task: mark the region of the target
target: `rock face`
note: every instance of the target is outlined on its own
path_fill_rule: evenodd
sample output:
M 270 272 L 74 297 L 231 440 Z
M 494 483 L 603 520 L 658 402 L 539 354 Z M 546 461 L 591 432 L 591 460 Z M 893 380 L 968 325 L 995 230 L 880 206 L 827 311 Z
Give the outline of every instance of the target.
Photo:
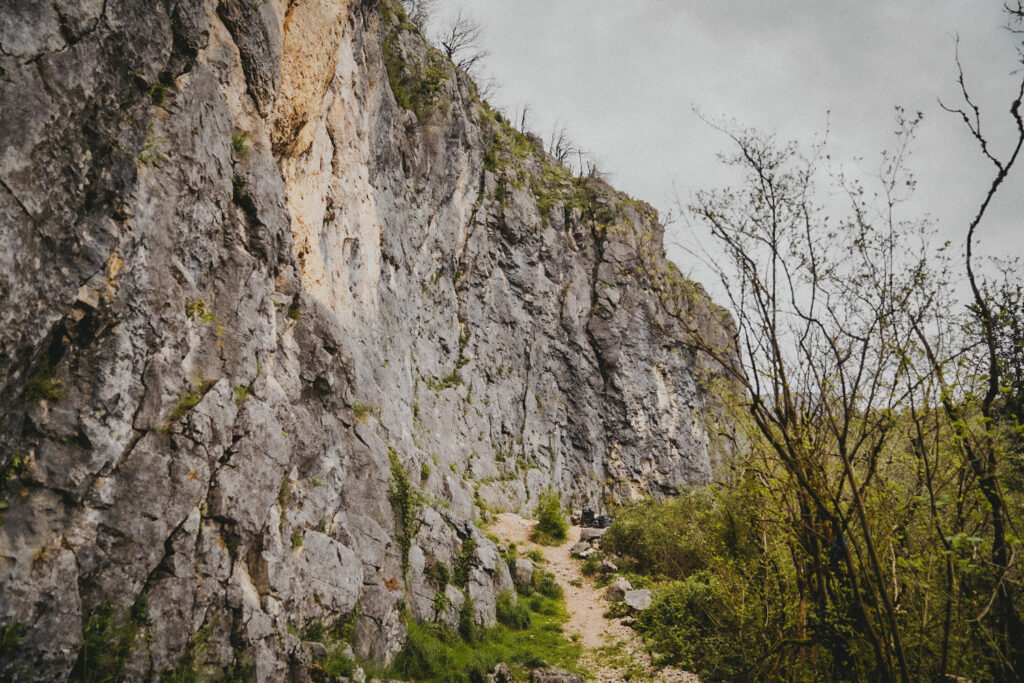
M 82 652 L 106 652 L 106 673 L 135 680 L 191 665 L 204 677 L 228 670 L 258 680 L 303 679 L 310 655 L 302 636 L 318 624 L 347 635 L 359 656 L 387 661 L 404 643 L 403 603 L 413 618 L 450 620 L 467 592 L 476 600 L 479 621 L 493 621 L 494 595 L 513 585 L 505 563 L 473 523 L 484 507 L 526 511 L 545 487 L 557 488 L 566 504 L 596 506 L 709 478 L 713 464 L 701 415 L 712 400 L 699 378 L 709 368 L 671 338 L 676 321 L 665 315 L 643 272 L 667 268 L 656 213 L 594 179 L 575 179 L 479 100 L 474 85 L 421 39 L 392 0 L 11 0 L 0 13 L 0 460 L 2 471 L 0 626 L 15 655 L 0 663 L 0 677 L 57 681 L 95 666 Z M 726 343 L 729 320 L 695 288 L 688 321 Z M 464 585 L 438 585 L 451 569 L 462 554 L 470 559 Z

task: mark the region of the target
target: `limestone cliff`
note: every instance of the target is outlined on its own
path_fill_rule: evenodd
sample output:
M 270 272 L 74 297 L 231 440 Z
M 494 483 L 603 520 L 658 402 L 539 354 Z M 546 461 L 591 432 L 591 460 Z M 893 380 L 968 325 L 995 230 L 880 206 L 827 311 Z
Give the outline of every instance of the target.
M 701 415 L 708 402 L 699 360 L 664 333 L 672 328 L 639 263 L 667 269 L 656 212 L 593 179 L 576 179 L 481 102 L 471 81 L 426 44 L 391 0 L 1 0 L 0 5 L 0 505 L 0 620 L 5 646 L 2 676 L 19 680 L 55 680 L 80 675 L 90 662 L 82 640 L 107 638 L 126 679 L 148 679 L 183 665 L 244 669 L 260 680 L 306 679 L 311 656 L 297 634 L 314 622 L 337 626 L 364 656 L 386 661 L 402 645 L 406 618 L 453 620 L 466 593 L 475 600 L 479 621 L 494 621 L 494 594 L 511 585 L 505 563 L 473 523 L 490 509 L 528 510 L 539 491 L 555 486 L 567 505 L 596 505 L 710 478 L 712 463 Z M 702 326 L 726 339 L 724 316 L 700 295 L 692 307 Z M 459 564 L 464 576 L 439 602 L 435 566 Z

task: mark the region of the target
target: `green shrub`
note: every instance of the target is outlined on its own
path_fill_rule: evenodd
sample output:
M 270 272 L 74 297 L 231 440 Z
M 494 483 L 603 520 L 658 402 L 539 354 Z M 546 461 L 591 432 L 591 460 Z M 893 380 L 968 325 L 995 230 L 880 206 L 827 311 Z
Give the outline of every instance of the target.
M 419 519 L 420 496 L 413 488 L 399 460 L 397 453 L 392 446 L 388 446 L 388 451 L 391 467 L 391 480 L 389 486 L 389 500 L 392 506 L 395 519 L 395 529 L 401 555 L 403 577 L 407 574 L 409 563 L 409 553 L 414 538 L 419 528 Z
M 730 587 L 713 573 L 701 571 L 683 581 L 671 582 L 660 590 L 649 608 L 640 613 L 635 627 L 660 656 L 660 663 L 700 670 L 702 678 L 716 680 L 740 678 L 746 668 L 747 659 L 742 651 L 743 641 L 739 634 L 742 621 L 735 618 L 737 607 L 741 607 L 734 598 Z M 728 633 L 735 628 L 737 633 Z
M 239 131 L 232 134 L 232 146 L 239 158 L 245 158 L 250 154 L 251 150 L 248 144 L 249 137 L 247 133 Z
M 581 571 L 584 575 L 591 576 L 595 574 L 600 570 L 601 564 L 601 560 L 596 553 L 594 553 L 587 557 L 581 564 Z
M 475 643 L 479 634 L 479 630 L 476 621 L 475 601 L 467 595 L 463 602 L 459 612 L 458 627 L 458 631 L 461 637 L 468 643 Z
M 631 561 L 637 572 L 681 580 L 698 571 L 715 565 L 725 559 L 743 563 L 755 558 L 759 552 L 757 536 L 753 531 L 752 514 L 741 497 L 707 487 L 685 490 L 676 498 L 666 501 L 647 500 L 619 510 L 610 529 L 602 538 L 601 545 L 604 550 L 624 557 Z
M 496 614 L 498 622 L 511 628 L 520 630 L 530 628 L 531 624 L 530 612 L 527 606 L 521 602 L 517 600 L 514 593 L 506 590 L 501 592 L 497 597 L 496 604 Z
M 132 607 L 125 611 L 118 610 L 108 601 L 102 603 L 91 612 L 82 627 L 82 642 L 78 658 L 70 676 L 70 680 L 86 682 L 101 682 L 121 680 L 129 657 L 135 646 L 140 630 L 145 623 L 147 601 L 139 596 Z
M 456 560 L 452 583 L 459 588 L 465 588 L 468 582 L 469 573 L 477 546 L 475 538 L 470 537 L 463 540 L 459 555 Z
M 534 573 L 534 590 L 544 596 L 555 600 L 559 600 L 563 598 L 563 590 L 555 578 L 554 574 L 537 569 Z
M 531 535 L 531 541 L 547 545 L 559 545 L 567 538 L 568 523 L 563 512 L 559 495 L 554 489 L 548 489 L 539 496 L 537 504 L 533 511 L 538 520 Z

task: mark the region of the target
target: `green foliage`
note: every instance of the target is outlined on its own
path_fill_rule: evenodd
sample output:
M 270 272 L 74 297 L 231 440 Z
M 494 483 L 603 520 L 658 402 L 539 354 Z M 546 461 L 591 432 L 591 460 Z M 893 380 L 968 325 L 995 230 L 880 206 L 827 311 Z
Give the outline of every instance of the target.
M 456 559 L 452 581 L 453 585 L 464 589 L 468 583 L 469 575 L 469 571 L 472 565 L 477 545 L 476 539 L 472 537 L 468 537 L 462 541 L 460 552 Z
M 745 561 L 758 553 L 751 516 L 741 498 L 724 491 L 707 488 L 693 488 L 682 491 L 676 498 L 666 501 L 647 500 L 619 509 L 611 527 L 602 538 L 602 547 L 605 551 L 626 557 L 639 572 L 682 579 L 697 571 L 707 568 L 722 558 Z
M 147 603 L 144 596 L 139 596 L 132 607 L 124 611 L 119 610 L 109 601 L 101 603 L 87 617 L 82 626 L 82 643 L 77 661 L 68 680 L 95 683 L 121 680 L 129 657 L 135 646 L 140 630 L 145 624 Z
M 252 390 L 250 386 L 239 385 L 234 388 L 235 404 L 240 405 L 252 394 Z
M 185 312 L 188 319 L 193 321 L 197 319 L 204 323 L 217 323 L 219 322 L 216 316 L 207 306 L 204 301 L 185 298 Z
M 530 609 L 522 602 L 517 600 L 515 593 L 508 591 L 503 591 L 496 597 L 496 614 L 498 622 L 510 628 L 519 630 L 530 628 L 531 624 Z
M 514 628 L 501 624 L 489 629 L 475 628 L 472 643 L 466 641 L 459 633 L 441 625 L 409 623 L 407 643 L 395 659 L 388 676 L 405 680 L 474 683 L 485 680 L 485 675 L 499 662 L 507 663 L 519 680 L 528 680 L 528 670 L 540 667 L 555 667 L 577 672 L 581 646 L 564 638 L 561 625 L 569 618 L 562 603 L 535 595 L 528 602 L 533 609 L 528 627 Z M 526 623 L 520 615 L 519 623 Z
M 587 576 L 593 576 L 600 570 L 601 564 L 601 560 L 597 553 L 594 553 L 585 558 L 581 565 L 581 572 Z
M 301 529 L 294 529 L 291 538 L 291 545 L 292 549 L 296 549 L 300 548 L 303 544 L 303 533 Z
M 37 372 L 26 383 L 24 397 L 27 402 L 36 403 L 49 400 L 56 401 L 63 398 L 63 385 L 59 375 L 59 367 L 48 358 L 44 357 Z
M 329 676 L 350 676 L 356 668 L 356 664 L 346 653 L 345 646 L 347 623 L 342 623 L 332 626 L 321 619 L 314 619 L 303 628 L 300 635 L 302 641 L 315 642 L 323 644 L 326 650 L 326 655 L 318 655 L 314 660 L 313 667 Z
M 279 504 L 282 508 L 287 506 L 291 499 L 292 494 L 289 477 L 285 476 L 280 485 L 277 500 Z
M 451 582 L 451 574 L 449 568 L 442 562 L 432 557 L 428 557 L 424 571 L 425 575 L 439 591 L 443 591 L 447 585 Z
M 568 522 L 563 511 L 558 493 L 553 489 L 548 489 L 539 496 L 537 504 L 533 511 L 538 520 L 531 535 L 531 540 L 546 545 L 559 545 L 567 539 Z
M 409 552 L 419 527 L 418 513 L 421 502 L 419 494 L 414 490 L 399 460 L 397 452 L 389 445 L 388 452 L 391 465 L 391 480 L 389 486 L 389 499 L 394 513 L 396 537 L 401 552 L 403 577 L 407 574 L 409 563 Z
M 717 680 L 739 678 L 746 664 L 745 657 L 738 650 L 742 643 L 742 637 L 722 638 L 726 629 L 742 627 L 742 621 L 733 620 L 732 608 L 736 606 L 728 594 L 728 589 L 714 574 L 699 572 L 682 581 L 672 582 L 661 589 L 649 608 L 641 612 L 637 620 L 637 629 L 661 657 L 661 663 L 672 664 L 684 668 L 700 670 L 704 675 Z
M 535 569 L 533 582 L 536 592 L 545 597 L 554 600 L 561 600 L 563 597 L 563 589 L 553 574 L 539 569 Z
M 352 408 L 354 416 L 358 421 L 364 422 L 367 416 L 370 412 L 370 408 L 362 403 L 358 400 L 355 400 L 352 405 Z
M 19 623 L 9 623 L 0 628 L 0 662 L 11 662 L 19 651 L 24 632 L 24 626 Z
M 239 158 L 245 158 L 251 153 L 251 149 L 248 143 L 249 138 L 248 133 L 241 131 L 237 131 L 232 134 L 231 142 L 233 149 Z
M 480 629 L 476 622 L 476 617 L 475 600 L 467 595 L 466 595 L 459 611 L 458 620 L 458 632 L 465 642 L 472 644 L 477 641 L 481 633 Z
M 287 317 L 292 320 L 299 320 L 301 313 L 301 309 L 300 305 L 297 301 L 293 301 L 289 306 L 287 310 Z
M 166 86 L 162 82 L 158 81 L 150 87 L 150 95 L 152 104 L 156 106 L 161 106 L 165 101 L 167 90 Z
M 406 53 L 403 49 L 403 37 L 417 30 L 399 6 L 392 6 L 391 0 L 385 0 L 380 4 L 386 31 L 382 47 L 385 67 L 394 97 L 400 107 L 414 112 L 418 120 L 425 121 L 443 101 L 443 83 L 453 77 L 450 66 L 439 52 L 424 41 L 421 44 L 425 54 L 422 58 L 417 55 Z
M 174 423 L 184 417 L 194 409 L 200 402 L 214 382 L 211 380 L 200 379 L 193 382 L 194 388 L 192 391 L 179 393 L 179 397 L 168 418 L 170 423 Z

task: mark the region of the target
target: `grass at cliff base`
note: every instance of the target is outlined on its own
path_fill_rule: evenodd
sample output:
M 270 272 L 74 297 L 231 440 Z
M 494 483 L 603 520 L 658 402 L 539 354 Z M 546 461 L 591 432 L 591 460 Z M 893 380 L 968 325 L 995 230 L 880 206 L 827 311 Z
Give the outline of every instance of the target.
M 450 682 L 457 683 L 486 680 L 486 673 L 499 663 L 505 663 L 516 675 L 518 680 L 528 680 L 528 672 L 534 668 L 553 667 L 579 672 L 578 663 L 582 646 L 565 638 L 562 627 L 568 617 L 563 601 L 535 594 L 519 600 L 530 609 L 530 627 L 518 630 L 501 624 L 480 631 L 469 641 L 453 629 L 437 624 L 409 623 L 408 642 L 396 658 L 387 675 L 405 680 Z

